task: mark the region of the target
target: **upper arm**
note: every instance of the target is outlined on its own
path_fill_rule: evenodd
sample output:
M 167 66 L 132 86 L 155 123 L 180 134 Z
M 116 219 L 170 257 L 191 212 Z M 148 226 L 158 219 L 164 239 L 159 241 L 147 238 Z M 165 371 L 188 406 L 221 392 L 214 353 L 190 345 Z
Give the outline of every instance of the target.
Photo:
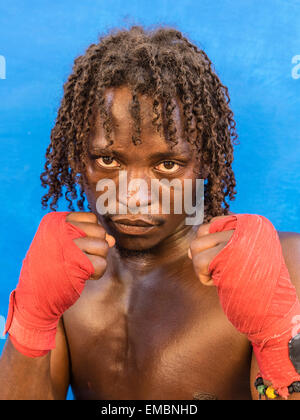
M 293 232 L 278 232 L 282 248 L 282 251 L 286 265 L 290 275 L 291 282 L 295 286 L 298 297 L 300 300 L 300 234 Z M 254 382 L 259 369 L 254 353 L 252 357 L 250 377 L 251 383 L 251 391 L 253 399 L 258 399 L 258 394 L 254 386 Z M 297 394 L 297 398 L 294 394 L 291 398 L 292 399 L 294 398 L 299 399 L 299 394 Z
M 61 318 L 58 325 L 56 337 L 56 348 L 51 351 L 50 366 L 50 371 L 54 394 L 56 399 L 61 399 L 65 401 L 70 381 L 69 366 L 69 358 L 68 347 L 62 318 Z

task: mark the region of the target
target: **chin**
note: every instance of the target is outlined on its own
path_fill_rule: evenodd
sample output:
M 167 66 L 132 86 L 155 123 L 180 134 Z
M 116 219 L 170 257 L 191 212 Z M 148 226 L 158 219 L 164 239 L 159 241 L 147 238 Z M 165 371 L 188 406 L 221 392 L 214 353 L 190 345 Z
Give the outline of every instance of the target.
M 159 238 L 146 238 L 136 237 L 138 238 L 131 237 L 129 238 L 117 236 L 115 234 L 116 244 L 116 248 L 123 251 L 125 250 L 135 252 L 148 253 L 156 247 L 161 241 Z

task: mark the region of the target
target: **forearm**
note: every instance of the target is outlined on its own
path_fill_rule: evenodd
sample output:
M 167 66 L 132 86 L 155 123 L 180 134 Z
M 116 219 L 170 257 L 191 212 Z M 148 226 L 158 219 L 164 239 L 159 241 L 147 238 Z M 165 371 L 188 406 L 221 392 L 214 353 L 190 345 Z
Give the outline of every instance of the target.
M 52 400 L 56 399 L 55 397 L 50 374 L 50 352 L 46 355 L 41 357 L 33 358 L 25 356 L 15 349 L 15 348 L 8 337 L 0 361 L 0 400 Z

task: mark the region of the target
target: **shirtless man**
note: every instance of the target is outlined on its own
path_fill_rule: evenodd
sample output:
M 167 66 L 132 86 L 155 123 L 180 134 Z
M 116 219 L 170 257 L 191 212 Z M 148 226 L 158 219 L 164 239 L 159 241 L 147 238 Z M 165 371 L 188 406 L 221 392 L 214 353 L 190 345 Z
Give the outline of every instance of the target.
M 67 222 L 82 231 L 72 241 L 91 264 L 92 270 L 79 296 L 63 297 L 57 330 L 49 327 L 55 334 L 55 347 L 32 346 L 8 323 L 9 335 L 0 362 L 0 399 L 65 399 L 69 383 L 77 399 L 115 400 L 196 399 L 258 399 L 254 383 L 259 368 L 248 337 L 237 330 L 227 318 L 208 270 L 209 263 L 230 242 L 234 229 L 209 234 L 209 227 L 218 217 L 232 215 L 224 198 L 233 199 L 235 183 L 232 168 L 232 142 L 235 138 L 234 121 L 226 99 L 226 90 L 212 70 L 208 58 L 174 30 L 162 29 L 148 35 L 139 27 L 105 37 L 75 61 L 73 72 L 65 86 L 65 93 L 47 152 L 47 165 L 41 181 L 50 188 L 43 200 L 44 205 L 52 197 L 51 209 L 54 210 L 63 186 L 67 187 L 66 197 L 73 209 L 71 199 L 77 198 L 74 186 L 77 182 L 88 201 L 90 212 L 73 211 L 64 216 Z M 186 214 L 126 215 L 100 215 L 97 209 L 97 182 L 105 177 L 118 184 L 117 177 L 121 169 L 127 171 L 128 180 L 143 179 L 149 184 L 152 179 L 192 179 L 201 178 L 206 179 L 204 224 L 194 226 L 185 224 Z M 284 258 L 291 279 L 300 297 L 300 235 L 296 233 L 278 232 Z M 39 253 L 31 246 L 32 261 L 40 260 L 39 270 L 53 283 L 57 280 L 59 269 L 47 255 L 53 239 Z M 29 277 L 24 269 L 15 297 L 19 319 L 25 319 L 33 306 L 32 296 L 24 296 Z M 37 311 L 30 313 L 31 327 L 35 318 L 46 328 L 49 323 L 42 314 L 45 306 L 52 308 L 59 300 L 47 282 Z M 140 206 L 150 206 L 150 197 L 141 197 Z M 300 393 L 294 392 L 288 399 L 300 399 Z M 170 94 L 173 86 L 177 86 L 177 94 Z M 83 210 L 83 200 L 78 200 L 79 209 Z M 162 131 L 152 124 L 161 122 Z M 59 229 L 55 235 L 61 239 Z

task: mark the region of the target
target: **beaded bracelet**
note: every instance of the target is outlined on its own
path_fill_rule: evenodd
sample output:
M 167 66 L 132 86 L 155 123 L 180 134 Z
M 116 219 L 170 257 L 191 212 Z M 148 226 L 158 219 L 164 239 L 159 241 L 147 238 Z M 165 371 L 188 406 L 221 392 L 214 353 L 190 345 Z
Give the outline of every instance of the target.
M 256 389 L 257 389 L 259 396 L 259 400 L 261 400 L 262 396 L 266 397 L 268 399 L 274 399 L 280 396 L 278 394 L 272 386 L 268 386 L 264 384 L 263 378 L 261 376 L 257 376 L 257 377 L 254 384 Z M 295 392 L 300 392 L 300 381 L 296 381 L 291 384 L 288 388 L 289 394 L 291 394 Z

